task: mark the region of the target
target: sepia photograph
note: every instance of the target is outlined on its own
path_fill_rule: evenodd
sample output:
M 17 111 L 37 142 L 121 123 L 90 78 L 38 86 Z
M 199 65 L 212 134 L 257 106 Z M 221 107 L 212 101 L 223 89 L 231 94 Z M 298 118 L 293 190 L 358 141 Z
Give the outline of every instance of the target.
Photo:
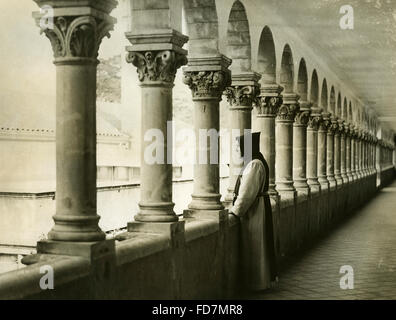
M 145 312 L 148 317 L 243 317 L 249 313 L 248 301 L 396 300 L 396 0 L 0 0 L 0 300 L 105 300 L 152 301 Z

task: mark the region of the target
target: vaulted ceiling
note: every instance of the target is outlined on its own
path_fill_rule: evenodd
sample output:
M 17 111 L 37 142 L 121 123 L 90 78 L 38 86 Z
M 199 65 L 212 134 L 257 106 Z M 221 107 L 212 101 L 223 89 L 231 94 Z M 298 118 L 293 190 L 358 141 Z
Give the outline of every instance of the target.
M 334 0 L 301 0 L 297 1 L 281 0 L 277 3 L 280 13 L 289 17 L 288 22 L 298 30 L 301 36 L 319 56 L 321 56 L 342 81 L 348 84 L 355 92 L 365 105 L 371 107 L 377 111 L 380 120 L 390 128 L 396 130 L 396 0 L 350 0 L 346 1 Z M 345 14 L 340 13 L 340 8 L 344 5 L 349 5 L 353 8 L 354 26 L 353 30 L 345 30 L 340 27 L 340 20 Z

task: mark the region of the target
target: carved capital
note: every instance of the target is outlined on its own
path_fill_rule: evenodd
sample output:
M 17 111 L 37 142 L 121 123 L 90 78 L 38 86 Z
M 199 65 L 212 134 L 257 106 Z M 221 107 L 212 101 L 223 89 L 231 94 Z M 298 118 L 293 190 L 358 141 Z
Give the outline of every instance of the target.
M 54 53 L 55 63 L 65 61 L 69 59 L 78 60 L 78 58 L 86 60 L 91 60 L 96 63 L 100 45 L 104 37 L 110 37 L 110 31 L 113 30 L 114 20 L 108 16 L 96 17 L 89 15 L 82 16 L 56 16 L 54 19 L 53 28 L 41 28 L 39 21 L 41 19 L 36 19 L 37 24 L 40 26 L 41 30 L 50 40 Z
M 252 107 L 253 103 L 256 101 L 259 90 L 259 86 L 240 86 L 236 85 L 234 86 L 230 86 L 225 89 L 224 94 L 231 107 Z
M 131 51 L 127 53 L 126 61 L 133 64 L 137 69 L 140 81 L 144 83 L 151 82 L 163 82 L 173 84 L 177 71 L 180 67 L 187 64 L 187 58 L 185 54 L 169 50 L 163 51 L 155 51 L 137 52 Z
M 277 114 L 277 120 L 284 121 L 289 121 L 293 122 L 295 118 L 296 114 L 300 109 L 300 106 L 298 102 L 299 98 L 300 97 L 296 94 L 289 93 L 283 95 L 283 103 L 280 107 Z
M 258 115 L 275 117 L 277 115 L 279 107 L 283 104 L 283 100 L 282 96 L 260 96 L 257 101 L 256 106 L 258 111 Z
M 307 126 L 310 120 L 310 116 L 311 112 L 308 110 L 303 110 L 301 109 L 296 112 L 296 113 L 294 121 L 295 121 L 295 125 L 300 126 Z
M 257 107 L 258 115 L 261 117 L 270 117 L 275 118 L 277 114 L 279 108 L 283 103 L 283 97 L 281 94 L 284 88 L 278 85 L 274 83 L 275 84 L 262 84 L 261 86 L 260 95 L 257 99 L 256 104 L 255 102 L 255 107 Z
M 282 104 L 278 110 L 277 115 L 277 120 L 285 121 L 289 121 L 293 122 L 296 116 L 296 114 L 299 110 L 299 106 L 296 102 L 296 104 Z
M 219 70 L 221 71 L 184 71 L 184 77 L 183 82 L 188 85 L 192 92 L 193 98 L 208 98 L 221 99 L 222 94 L 226 87 L 230 86 L 231 82 L 230 72 Z
M 333 134 L 335 134 L 338 130 L 339 124 L 337 120 L 337 118 L 333 117 L 331 117 L 330 122 L 328 128 L 328 133 Z
M 318 130 L 320 125 L 323 120 L 321 116 L 313 114 L 313 115 L 310 116 L 308 124 L 308 128 L 314 130 Z

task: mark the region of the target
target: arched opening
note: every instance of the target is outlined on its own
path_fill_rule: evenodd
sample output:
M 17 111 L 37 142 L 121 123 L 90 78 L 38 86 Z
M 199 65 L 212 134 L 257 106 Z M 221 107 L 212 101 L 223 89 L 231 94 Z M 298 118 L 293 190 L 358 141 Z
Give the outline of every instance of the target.
M 268 83 L 276 83 L 276 58 L 275 47 L 272 33 L 269 27 L 265 26 L 261 34 L 259 45 L 257 67 L 257 71 L 263 76 L 261 81 L 263 84 Z
M 336 115 L 339 119 L 340 118 L 342 117 L 342 102 L 341 93 L 339 92 L 337 100 L 337 104 Z
M 328 110 L 328 90 L 327 83 L 326 79 L 324 79 L 322 84 L 321 97 L 321 106 L 326 113 Z
M 311 82 L 311 89 L 310 100 L 316 105 L 318 104 L 319 100 L 319 87 L 318 78 L 316 70 L 314 70 L 312 75 Z
M 330 111 L 334 116 L 335 114 L 335 107 L 336 103 L 335 92 L 334 86 L 332 86 L 330 96 Z
M 349 105 L 348 120 L 348 121 L 352 122 L 353 120 L 352 106 L 352 102 L 350 100 Z
M 201 4 L 197 5 L 196 1 L 184 0 L 184 12 L 186 23 L 187 33 L 189 37 L 189 57 L 204 57 L 213 56 L 218 54 L 218 41 L 219 35 L 218 18 L 215 0 L 209 0 L 205 1 L 205 5 Z
M 232 59 L 232 63 L 231 68 L 233 72 L 238 71 L 251 71 L 251 42 L 249 29 L 249 25 L 246 13 L 245 8 L 242 3 L 238 0 L 233 5 L 230 14 L 228 23 L 227 38 L 227 56 Z
M 291 93 L 293 92 L 294 70 L 294 66 L 292 52 L 290 46 L 286 44 L 283 51 L 282 58 L 281 66 L 280 83 L 284 88 L 284 92 L 287 93 Z
M 307 101 L 308 97 L 307 98 L 308 92 L 308 79 L 306 65 L 304 58 L 302 58 L 300 62 L 298 74 L 297 91 L 297 92 L 300 96 L 300 100 L 303 101 Z
M 344 102 L 342 112 L 342 119 L 347 120 L 347 116 L 348 104 L 347 99 L 348 98 L 344 97 Z

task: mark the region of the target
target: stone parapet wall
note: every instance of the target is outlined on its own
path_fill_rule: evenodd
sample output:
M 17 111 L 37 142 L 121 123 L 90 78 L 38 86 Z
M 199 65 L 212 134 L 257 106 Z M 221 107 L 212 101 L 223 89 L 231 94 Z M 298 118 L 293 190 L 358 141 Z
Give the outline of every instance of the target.
M 94 261 L 91 265 L 87 259 L 74 257 L 47 255 L 40 255 L 40 261 L 23 269 L 0 275 L 0 298 L 5 299 L 17 298 L 38 299 L 70 299 L 99 298 L 122 299 L 208 299 L 231 298 L 238 292 L 240 283 L 239 264 L 239 248 L 240 238 L 238 221 L 232 216 L 224 220 L 218 217 L 182 219 L 179 223 L 179 232 L 130 232 L 120 235 L 116 244 L 115 254 L 111 259 Z M 275 234 L 278 260 L 281 266 L 285 258 L 297 252 L 338 221 L 344 218 L 366 202 L 376 193 L 376 174 L 371 175 L 335 190 L 312 195 L 306 201 L 297 201 L 297 206 L 283 206 L 280 212 L 274 211 Z M 54 267 L 54 290 L 40 290 L 39 283 L 41 276 L 40 269 L 44 264 Z M 383 172 L 389 176 L 395 172 L 390 169 Z

